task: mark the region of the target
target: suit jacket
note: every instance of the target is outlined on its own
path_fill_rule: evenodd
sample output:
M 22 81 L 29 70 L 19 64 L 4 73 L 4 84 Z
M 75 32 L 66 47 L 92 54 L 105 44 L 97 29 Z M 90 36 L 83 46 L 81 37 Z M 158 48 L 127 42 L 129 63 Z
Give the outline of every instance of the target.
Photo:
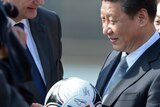
M 4 73 L 8 71 L 5 70 L 8 70 L 7 66 L 4 66 L 7 64 L 4 64 L 4 63 L 0 61 L 0 100 L 1 98 L 0 102 L 0 106 L 3 107 L 29 107 L 29 105 L 27 103 L 17 90 L 14 86 L 10 85 L 11 84 L 7 82 L 9 81 L 7 81 L 5 76 Z
M 160 105 L 160 39 L 157 41 L 142 54 L 139 58 L 127 72 L 123 80 L 120 81 L 115 87 L 104 101 L 103 103 L 103 107 L 159 107 Z M 96 85 L 96 87 L 99 91 L 101 95 L 102 95 L 105 88 L 119 61 L 121 56 L 121 52 L 119 52 L 113 51 L 107 58 L 105 63 L 99 75 Z
M 53 12 L 45 9 L 43 8 L 39 8 L 38 10 L 37 17 L 33 19 L 29 20 L 29 21 L 31 32 L 37 48 L 41 62 L 44 73 L 46 84 L 47 92 L 55 83 L 63 78 L 63 70 L 61 62 L 62 47 L 61 46 L 61 26 L 59 17 Z M 29 103 L 30 104 L 33 102 L 37 102 L 42 104 L 45 103 L 40 100 L 40 96 L 34 84 L 33 85 L 33 81 L 29 81 L 19 85 L 20 86 L 19 90 L 25 98 Z M 26 91 L 21 90 L 21 87 L 23 87 L 33 94 L 33 96 L 32 97 L 27 95 L 25 92 Z

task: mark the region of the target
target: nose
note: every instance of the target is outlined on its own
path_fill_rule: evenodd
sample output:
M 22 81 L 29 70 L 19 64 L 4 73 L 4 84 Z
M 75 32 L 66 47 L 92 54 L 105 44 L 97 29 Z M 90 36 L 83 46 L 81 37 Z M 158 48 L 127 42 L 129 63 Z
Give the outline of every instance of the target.
M 44 0 L 33 0 L 36 5 L 43 5 L 44 4 Z
M 105 35 L 109 35 L 114 32 L 112 30 L 112 25 L 108 22 L 110 21 L 104 20 L 106 21 L 102 21 L 103 34 Z
M 104 26 L 103 24 L 103 34 L 105 35 L 109 35 L 113 32 L 110 26 L 105 24 Z

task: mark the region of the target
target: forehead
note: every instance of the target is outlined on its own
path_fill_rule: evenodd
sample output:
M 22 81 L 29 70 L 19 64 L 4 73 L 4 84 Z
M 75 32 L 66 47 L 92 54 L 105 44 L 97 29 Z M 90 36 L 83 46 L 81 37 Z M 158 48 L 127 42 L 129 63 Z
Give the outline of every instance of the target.
M 121 13 L 122 12 L 122 8 L 120 3 L 118 2 L 113 2 L 102 0 L 101 11 L 103 13 L 110 14 Z
M 28 1 L 26 0 L 2 0 L 5 2 L 13 3 L 17 3 L 23 1 Z
M 159 17 L 160 15 L 160 1 L 157 5 L 157 13 L 156 13 Z

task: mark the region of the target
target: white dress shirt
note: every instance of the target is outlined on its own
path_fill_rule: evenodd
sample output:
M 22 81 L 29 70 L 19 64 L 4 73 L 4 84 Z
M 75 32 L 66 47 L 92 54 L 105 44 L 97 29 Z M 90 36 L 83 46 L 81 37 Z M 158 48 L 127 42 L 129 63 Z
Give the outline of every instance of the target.
M 27 39 L 26 37 L 27 40 L 26 41 L 28 49 L 29 49 L 32 56 L 35 62 L 35 64 L 36 64 L 39 71 L 45 84 L 46 84 L 46 83 L 43 70 L 41 62 L 39 56 L 36 45 L 32 36 L 30 28 L 29 23 L 27 19 L 24 19 L 18 22 L 17 23 L 23 23 L 24 25 L 24 32 L 26 33 Z M 14 20 L 13 20 L 9 18 L 9 22 L 10 21 L 12 26 L 14 26 L 16 23 Z

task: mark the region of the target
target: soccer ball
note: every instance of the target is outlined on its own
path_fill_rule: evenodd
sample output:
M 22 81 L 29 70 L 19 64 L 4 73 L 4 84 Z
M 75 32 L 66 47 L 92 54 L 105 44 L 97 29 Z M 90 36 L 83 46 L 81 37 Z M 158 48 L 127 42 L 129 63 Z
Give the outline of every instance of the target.
M 94 86 L 87 81 L 84 80 L 77 77 L 71 77 L 63 80 L 61 80 L 51 87 L 51 88 L 47 94 L 45 100 L 44 106 L 49 107 L 102 107 L 101 100 L 101 98 L 98 92 Z

